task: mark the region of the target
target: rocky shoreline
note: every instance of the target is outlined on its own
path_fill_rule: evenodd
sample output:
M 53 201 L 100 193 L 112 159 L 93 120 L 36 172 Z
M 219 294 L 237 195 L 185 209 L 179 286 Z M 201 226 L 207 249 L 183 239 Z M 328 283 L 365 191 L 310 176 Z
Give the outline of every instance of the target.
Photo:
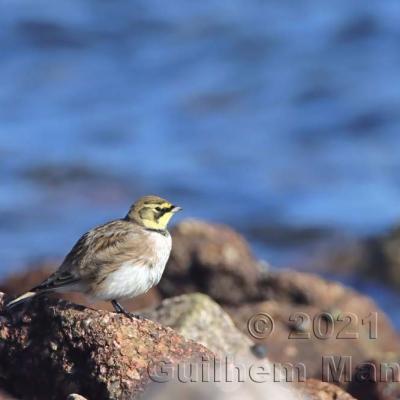
M 330 282 L 315 275 L 291 271 L 276 271 L 253 257 L 246 240 L 228 227 L 188 219 L 173 229 L 173 249 L 165 274 L 158 287 L 139 298 L 124 304 L 131 310 L 139 310 L 143 318 L 135 321 L 113 313 L 107 303 L 90 303 L 80 295 L 67 295 L 61 300 L 54 298 L 37 299 L 15 315 L 0 314 L 0 399 L 65 399 L 78 394 L 88 399 L 103 399 L 172 398 L 175 390 L 182 391 L 182 385 L 168 385 L 168 389 L 149 396 L 155 381 L 152 371 L 166 365 L 228 365 L 235 373 L 237 363 L 243 365 L 245 373 L 256 370 L 265 372 L 234 390 L 244 390 L 241 398 L 256 399 L 302 398 L 313 399 L 396 399 L 400 394 L 399 340 L 387 317 L 376 305 L 373 300 L 335 282 Z M 2 299 L 28 289 L 56 267 L 45 265 L 10 278 L 0 284 Z M 212 389 L 213 398 L 224 399 L 228 391 Z M 278 369 L 290 383 L 273 382 Z M 195 399 L 198 386 L 185 396 Z M 205 377 L 191 376 L 194 384 Z M 382 377 L 382 366 L 388 367 L 388 372 Z M 201 384 L 202 391 L 210 386 Z M 269 379 L 257 380 L 268 375 Z

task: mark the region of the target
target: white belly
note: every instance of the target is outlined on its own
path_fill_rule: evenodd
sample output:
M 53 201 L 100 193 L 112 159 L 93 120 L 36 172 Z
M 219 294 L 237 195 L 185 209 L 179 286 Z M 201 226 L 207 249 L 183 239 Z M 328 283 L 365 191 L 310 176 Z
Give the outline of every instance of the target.
M 101 291 L 96 293 L 96 297 L 105 300 L 116 300 L 126 298 L 132 298 L 147 292 L 151 288 L 159 283 L 169 257 L 171 248 L 171 236 L 165 237 L 157 233 L 151 233 L 154 244 L 154 253 L 150 260 L 139 264 L 132 261 L 125 262 L 115 271 L 110 274 L 101 285 Z

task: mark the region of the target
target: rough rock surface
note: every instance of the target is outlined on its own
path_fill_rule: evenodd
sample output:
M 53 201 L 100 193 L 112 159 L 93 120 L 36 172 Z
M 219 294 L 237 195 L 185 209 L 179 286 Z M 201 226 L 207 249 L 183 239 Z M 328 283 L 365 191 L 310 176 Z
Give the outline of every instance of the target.
M 143 315 L 164 325 L 171 327 L 187 338 L 202 344 L 220 356 L 236 356 L 248 358 L 252 357 L 251 349 L 253 342 L 244 334 L 236 328 L 228 314 L 216 303 L 209 297 L 203 294 L 197 293 L 193 293 L 164 300 L 159 306 L 154 309 L 143 312 Z
M 170 297 L 185 293 L 198 292 L 204 292 L 218 302 L 223 303 L 237 304 L 259 298 L 256 283 L 262 271 L 260 264 L 253 256 L 246 241 L 237 233 L 230 228 L 220 225 L 210 224 L 195 220 L 186 220 L 178 225 L 172 230 L 173 246 L 170 259 L 163 277 L 159 285 L 159 289 L 164 297 Z
M 352 369 L 365 360 L 374 359 L 384 362 L 398 352 L 400 341 L 384 312 L 380 310 L 372 300 L 338 283 L 328 281 L 312 274 L 289 271 L 262 271 L 259 264 L 251 255 L 245 242 L 239 235 L 228 228 L 196 221 L 187 221 L 177 226 L 173 233 L 174 247 L 171 259 L 160 285 L 161 294 L 169 296 L 198 291 L 207 294 L 217 301 L 230 315 L 238 328 L 258 343 L 264 344 L 267 348 L 267 357 L 276 362 L 304 363 L 306 367 L 307 377 L 325 378 L 325 372 L 322 368 L 322 357 L 334 355 L 351 356 Z M 259 313 L 268 313 L 274 321 L 274 330 L 272 334 L 261 334 L 261 338 L 256 340 L 249 332 L 248 325 L 250 318 Z M 375 325 L 374 314 L 377 318 Z
M 325 382 L 320 381 L 313 379 L 309 379 L 305 382 L 297 385 L 300 391 L 300 394 L 306 397 L 307 400 L 356 400 L 352 396 L 344 391 L 336 385 Z M 366 399 L 365 397 L 361 399 Z
M 76 393 L 92 399 L 133 399 L 144 390 L 150 380 L 149 371 L 153 371 L 157 364 L 166 362 L 174 364 L 186 361 L 194 362 L 203 358 L 212 358 L 214 354 L 201 345 L 185 339 L 171 329 L 148 320 L 131 319 L 121 315 L 72 305 L 64 301 L 41 298 L 31 302 L 25 311 L 9 316 L 5 314 L 1 316 L 0 336 L 0 385 L 3 389 L 21 399 L 64 399 L 71 393 Z
M 193 338 L 209 346 L 219 354 L 231 349 L 248 348 L 251 339 L 258 355 L 280 363 L 305 364 L 307 378 L 329 379 L 322 367 L 322 356 L 350 356 L 353 371 L 359 363 L 373 359 L 377 364 L 395 360 L 400 344 L 399 339 L 385 315 L 372 300 L 338 283 L 330 282 L 315 275 L 290 271 L 263 270 L 262 264 L 255 260 L 243 238 L 229 228 L 196 221 L 185 221 L 173 230 L 173 251 L 164 276 L 159 285 L 160 295 L 167 297 L 197 292 L 209 295 L 228 313 L 242 334 L 230 330 L 231 322 L 212 301 L 201 295 L 186 295 L 176 299 L 166 299 L 161 307 L 147 315 L 175 328 L 188 338 Z M 141 373 L 115 384 L 112 380 L 116 367 L 107 363 L 120 355 L 128 363 L 133 354 L 134 365 L 118 370 L 117 374 L 138 370 L 138 365 L 149 359 L 160 360 L 165 354 L 174 360 L 200 353 L 173 331 L 150 322 L 132 322 L 114 314 L 58 304 L 50 300 L 43 314 L 36 313 L 40 304 L 47 304 L 47 300 L 35 300 L 33 309 L 29 308 L 21 322 L 1 319 L 0 334 L 7 340 L 0 344 L 0 386 L 18 395 L 15 383 L 27 378 L 28 370 L 39 370 L 38 379 L 33 382 L 37 391 L 47 385 L 57 394 L 79 393 L 90 398 L 101 398 L 102 393 L 119 398 L 114 390 L 125 390 L 133 382 L 143 382 Z M 348 389 L 356 398 L 364 398 L 365 392 L 374 400 L 397 398 L 397 387 L 392 382 L 378 383 L 356 383 L 352 382 Z M 352 398 L 334 386 L 311 380 L 302 388 L 313 388 L 315 399 Z M 254 331 L 249 324 L 258 313 L 267 314 L 274 320 L 273 333 Z M 24 278 L 20 278 L 18 282 L 9 280 L 6 287 L 9 291 L 14 287 L 13 293 L 19 293 L 45 278 L 36 276 L 27 286 L 22 286 Z M 87 312 L 97 328 L 104 330 L 103 335 L 95 336 L 89 327 L 83 327 Z M 154 306 L 161 296 L 154 291 L 149 297 L 145 297 L 141 307 Z M 138 332 L 145 332 L 145 338 L 150 335 L 156 325 L 156 349 L 151 346 L 153 340 L 142 339 Z M 85 376 L 84 391 L 73 382 L 80 382 L 82 364 L 91 376 Z M 185 350 L 178 350 L 169 344 L 175 339 Z M 50 369 L 55 378 L 48 379 L 42 372 Z M 261 330 L 266 326 L 262 320 L 255 330 Z M 68 335 L 61 337 L 58 332 L 67 329 Z M 127 335 L 138 339 L 133 346 Z M 96 386 L 98 377 L 104 379 L 101 386 Z M 44 347 L 37 360 L 33 355 Z M 83 298 L 71 297 L 75 302 L 81 302 Z M 244 341 L 239 345 L 235 342 L 237 338 Z M 53 351 L 53 341 L 58 347 Z M 23 392 L 19 397 L 26 398 Z
M 144 400 L 169 400 L 177 398 L 183 398 L 189 400 L 209 399 L 212 400 L 229 400 L 233 399 L 248 400 L 354 400 L 356 399 L 336 385 L 312 379 L 310 379 L 305 382 L 292 384 L 271 381 L 259 382 L 253 382 L 249 380 L 239 382 L 231 382 L 227 384 L 223 382 L 215 382 L 211 380 L 204 382 L 188 382 L 182 385 L 177 383 L 155 387 L 145 393 Z M 369 399 L 369 396 L 360 398 L 360 400 Z
M 265 368 L 267 364 L 272 367 L 268 360 L 255 361 L 251 352 L 253 341 L 237 329 L 231 319 L 221 307 L 204 294 L 194 293 L 166 299 L 155 309 L 143 312 L 145 316 L 163 324 L 172 327 L 188 339 L 192 339 L 204 345 L 221 357 L 227 354 L 235 356 L 235 360 L 250 366 L 258 364 Z M 289 399 L 304 396 L 311 400 L 350 400 L 354 398 L 336 385 L 322 382 L 315 379 L 310 379 L 303 383 L 296 384 L 288 398 Z M 245 386 L 247 389 L 243 392 L 239 387 L 235 390 L 251 399 L 260 399 L 260 393 L 269 394 L 266 398 L 280 398 L 285 388 L 277 383 L 270 383 L 254 392 L 253 386 L 261 385 L 257 383 Z M 198 387 L 193 387 L 184 395 L 196 398 L 195 394 L 204 393 L 206 389 L 197 393 Z M 215 388 L 214 393 L 217 399 L 222 399 L 221 393 Z M 180 386 L 174 388 L 182 395 Z M 229 395 L 237 394 L 234 390 Z M 163 399 L 169 399 L 164 394 Z
M 174 364 L 184 361 L 209 360 L 213 363 L 213 354 L 197 343 L 185 340 L 174 331 L 147 320 L 132 320 L 111 313 L 87 309 L 60 301 L 37 299 L 30 304 L 29 309 L 19 315 L 14 315 L 12 319 L 1 316 L 0 336 L 4 341 L 0 347 L 0 371 L 2 386 L 22 399 L 55 399 L 64 398 L 68 400 L 101 399 L 136 399 L 151 381 L 148 375 L 148 366 L 170 361 Z M 193 294 L 165 300 L 157 309 L 143 313 L 174 326 L 187 336 L 202 341 L 221 353 L 238 351 L 235 355 L 247 356 L 251 341 L 234 327 L 230 319 L 219 306 L 206 296 L 199 294 Z M 353 399 L 335 386 L 320 383 L 316 381 L 291 388 L 277 383 L 222 383 L 223 387 L 206 385 L 199 377 L 192 386 L 171 380 L 157 385 L 155 392 L 145 390 L 145 398 L 154 400 L 154 392 L 161 399 L 170 400 L 172 395 L 195 400 L 201 394 L 216 400 L 226 400 L 237 394 L 241 398 L 257 400 L 261 398 L 293 400 L 300 398 L 328 400 L 332 399 L 347 400 Z M 226 334 L 226 344 L 222 343 L 224 329 Z M 255 364 L 247 357 L 248 367 Z M 4 400 L 12 399 L 4 393 Z M 265 366 L 266 360 L 257 360 Z M 154 382 L 149 389 L 154 389 Z
M 400 369 L 399 364 L 400 356 L 393 354 L 392 360 L 386 360 L 388 368 L 383 364 L 375 360 L 369 360 L 359 366 L 359 368 L 354 371 L 352 382 L 348 385 L 348 392 L 358 399 L 379 400 L 395 400 L 400 398 Z M 392 370 L 391 366 L 395 366 Z
M 308 376 L 323 380 L 333 380 L 326 374 L 331 355 L 351 357 L 351 368 L 367 359 L 376 358 L 385 363 L 400 346 L 399 338 L 384 313 L 378 309 L 373 301 L 340 284 L 327 281 L 314 275 L 288 271 L 286 272 L 272 273 L 270 282 L 271 288 L 269 296 L 263 301 L 236 307 L 224 306 L 237 326 L 257 341 L 265 344 L 268 350 L 267 355 L 274 362 L 304 363 Z M 257 331 L 253 321 L 262 320 L 266 314 L 271 317 L 275 327 L 271 335 L 266 328 L 264 332 Z M 375 325 L 374 314 L 377 318 Z M 343 381 L 343 376 L 338 380 Z
M 15 398 L 0 390 L 0 400 L 15 400 Z
M 78 394 L 70 394 L 67 398 L 67 400 L 87 400 L 86 398 Z

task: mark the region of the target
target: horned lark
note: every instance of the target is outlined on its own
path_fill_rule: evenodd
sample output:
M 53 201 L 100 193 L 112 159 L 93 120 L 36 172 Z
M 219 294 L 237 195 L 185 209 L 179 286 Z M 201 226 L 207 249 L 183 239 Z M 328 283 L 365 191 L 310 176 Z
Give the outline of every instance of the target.
M 117 312 L 132 316 L 117 301 L 121 299 L 134 297 L 146 292 L 159 282 L 170 254 L 171 248 L 171 236 L 167 230 L 167 226 L 172 216 L 181 209 L 167 201 L 157 196 L 145 196 L 132 205 L 125 218 L 113 221 L 97 227 L 89 231 L 82 236 L 67 255 L 58 270 L 42 283 L 7 304 L 9 309 L 37 295 L 50 292 L 64 292 L 75 291 L 82 292 L 96 299 L 109 300 Z

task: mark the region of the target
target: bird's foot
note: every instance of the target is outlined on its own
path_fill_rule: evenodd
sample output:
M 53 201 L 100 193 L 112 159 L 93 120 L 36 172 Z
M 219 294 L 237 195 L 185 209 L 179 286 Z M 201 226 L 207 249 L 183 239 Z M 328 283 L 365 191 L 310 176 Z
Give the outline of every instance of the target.
M 129 318 L 132 319 L 136 319 L 141 321 L 145 319 L 142 315 L 130 312 L 123 313 Z
M 116 312 L 116 313 L 125 315 L 126 316 L 131 319 L 144 320 L 144 317 L 138 314 L 137 314 L 130 312 L 129 312 L 122 307 L 122 305 L 115 300 L 114 300 L 111 302 Z

